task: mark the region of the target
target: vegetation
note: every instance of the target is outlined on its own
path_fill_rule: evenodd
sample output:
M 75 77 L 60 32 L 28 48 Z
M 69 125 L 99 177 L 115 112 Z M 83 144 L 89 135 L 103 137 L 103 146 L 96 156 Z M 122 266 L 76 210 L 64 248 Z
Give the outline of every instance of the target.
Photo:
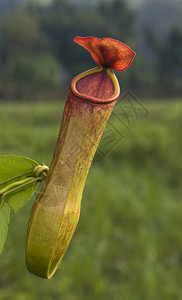
M 36 300 L 40 298 L 47 300 L 51 299 L 80 300 L 84 298 L 92 300 L 102 299 L 147 300 L 170 300 L 182 298 L 181 278 L 182 274 L 182 242 L 181 227 L 182 213 L 180 200 L 182 192 L 181 178 L 182 166 L 181 152 L 182 148 L 181 129 L 182 112 L 180 101 L 171 98 L 170 102 L 145 102 L 141 103 L 149 114 L 131 118 L 130 131 L 123 127 L 124 119 L 118 120 L 115 116 L 118 112 L 119 106 L 115 107 L 114 113 L 105 131 L 106 136 L 110 124 L 125 136 L 105 157 L 102 141 L 89 174 L 83 196 L 80 222 L 67 253 L 53 279 L 46 281 L 30 274 L 26 269 L 24 257 L 27 225 L 31 207 L 35 197 L 31 200 L 29 204 L 12 217 L 8 239 L 0 261 L 0 299 Z M 51 160 L 59 129 L 63 106 L 59 102 L 45 103 L 3 103 L 1 104 L 0 143 L 0 154 L 8 154 L 25 155 L 48 165 Z
M 0 99 L 32 99 L 58 98 L 64 91 L 64 85 L 68 86 L 70 80 L 73 76 L 94 66 L 91 57 L 73 43 L 73 37 L 78 36 L 95 36 L 100 38 L 108 36 L 126 43 L 137 53 L 136 59 L 131 71 L 124 74 L 122 81 L 126 88 L 130 89 L 139 95 L 154 95 L 170 96 L 181 95 L 182 88 L 181 83 L 182 55 L 182 38 L 181 19 L 182 13 L 181 6 L 170 1 L 148 1 L 141 6 L 138 12 L 130 7 L 126 0 L 99 0 L 97 5 L 90 6 L 74 4 L 78 1 L 55 0 L 46 5 L 40 4 L 45 1 L 19 1 L 25 4 L 19 7 L 14 4 L 18 1 L 4 1 L 4 5 L 12 9 L 0 17 Z

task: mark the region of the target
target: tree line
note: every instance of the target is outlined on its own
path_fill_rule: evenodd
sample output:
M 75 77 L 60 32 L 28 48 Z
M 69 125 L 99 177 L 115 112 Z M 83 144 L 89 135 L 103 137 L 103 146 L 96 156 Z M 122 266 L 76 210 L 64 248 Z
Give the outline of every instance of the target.
M 87 36 L 91 35 L 102 38 L 108 36 L 119 40 L 130 46 L 137 54 L 134 62 L 131 68 L 121 74 L 117 73 L 123 89 L 129 89 L 138 95 L 159 96 L 177 96 L 181 94 L 182 90 L 182 30 L 179 25 L 172 27 L 164 43 L 157 41 L 150 28 L 144 27 L 142 30 L 148 44 L 155 54 L 155 59 L 151 60 L 143 56 L 140 52 L 136 40 L 136 32 L 135 27 L 137 16 L 135 11 L 130 8 L 125 0 L 99 1 L 97 6 L 91 7 L 77 6 L 63 0 L 55 0 L 49 5 L 39 5 L 34 2 L 28 2 L 26 6 L 14 10 L 5 15 L 1 16 L 0 21 L 0 99 L 31 99 L 49 97 L 55 98 L 61 97 L 71 78 L 82 71 L 86 70 L 95 66 L 91 56 L 83 49 L 72 42 L 76 35 Z

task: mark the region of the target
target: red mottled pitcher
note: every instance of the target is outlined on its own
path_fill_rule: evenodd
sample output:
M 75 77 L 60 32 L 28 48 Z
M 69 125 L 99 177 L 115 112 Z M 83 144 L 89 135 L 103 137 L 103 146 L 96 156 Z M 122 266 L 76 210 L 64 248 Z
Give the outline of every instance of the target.
M 70 91 L 66 102 L 60 130 L 56 147 L 48 175 L 40 193 L 37 198 L 33 206 L 28 227 L 28 233 L 26 253 L 26 261 L 28 269 L 35 275 L 46 278 L 50 278 L 56 270 L 68 247 L 77 225 L 79 219 L 82 194 L 89 169 L 100 140 L 117 98 L 119 97 L 120 91 L 119 83 L 111 68 L 122 71 L 128 68 L 136 54 L 129 47 L 119 41 L 108 38 L 99 39 L 94 37 L 76 37 L 74 41 L 88 50 L 91 54 L 93 58 L 100 66 L 87 71 L 75 77 L 70 84 Z

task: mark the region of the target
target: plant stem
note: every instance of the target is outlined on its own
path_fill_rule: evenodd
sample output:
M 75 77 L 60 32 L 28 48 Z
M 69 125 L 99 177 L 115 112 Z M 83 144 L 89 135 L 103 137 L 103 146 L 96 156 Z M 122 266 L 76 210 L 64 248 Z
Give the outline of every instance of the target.
M 21 177 L 24 176 L 32 174 L 32 172 L 30 171 L 25 173 L 24 173 L 13 177 L 2 182 L 0 182 L 0 186 L 1 185 L 5 184 L 13 180 Z
M 4 188 L 5 189 L 0 190 L 0 207 L 1 207 L 4 201 L 5 196 L 6 196 L 11 193 L 16 191 L 19 190 L 19 189 L 24 187 L 35 182 L 40 182 L 44 180 L 45 179 L 41 176 L 36 178 L 34 177 L 25 178 L 24 180 L 23 180 L 16 182 L 13 183 Z

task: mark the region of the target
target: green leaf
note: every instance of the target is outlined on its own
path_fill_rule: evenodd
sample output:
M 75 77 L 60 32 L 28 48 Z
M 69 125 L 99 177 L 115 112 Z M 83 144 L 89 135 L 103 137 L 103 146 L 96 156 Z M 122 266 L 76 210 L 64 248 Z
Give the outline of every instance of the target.
M 29 173 L 27 172 L 31 173 L 34 167 L 38 165 L 39 164 L 35 161 L 31 159 L 19 156 L 9 155 L 0 155 L 0 190 L 9 184 L 23 179 L 27 177 L 29 175 L 23 175 L 7 183 L 1 184 L 1 182 L 11 179 L 13 177 L 18 176 L 22 174 Z M 4 198 L 4 202 L 9 204 L 12 210 L 15 212 L 25 205 L 28 200 L 29 200 L 36 189 L 39 183 L 35 182 L 24 187 L 9 194 Z
M 8 231 L 8 227 L 10 220 L 10 208 L 8 204 L 6 203 L 4 203 L 0 208 L 0 254 L 2 251 L 3 247 L 6 240 L 7 235 Z

